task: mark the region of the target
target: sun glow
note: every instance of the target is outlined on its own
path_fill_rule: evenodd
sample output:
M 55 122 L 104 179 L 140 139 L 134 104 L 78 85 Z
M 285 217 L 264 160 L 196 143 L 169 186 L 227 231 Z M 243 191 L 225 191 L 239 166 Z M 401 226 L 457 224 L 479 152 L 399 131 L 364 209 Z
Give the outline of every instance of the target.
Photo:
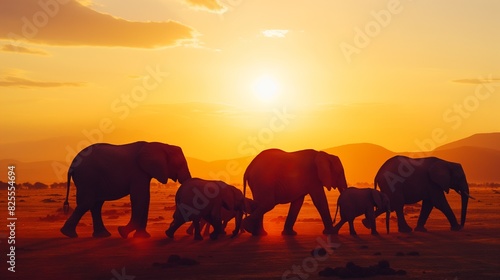
M 277 96 L 280 89 L 279 83 L 272 77 L 270 76 L 261 76 L 254 82 L 253 87 L 253 91 L 256 97 L 262 102 L 269 103 L 275 100 Z

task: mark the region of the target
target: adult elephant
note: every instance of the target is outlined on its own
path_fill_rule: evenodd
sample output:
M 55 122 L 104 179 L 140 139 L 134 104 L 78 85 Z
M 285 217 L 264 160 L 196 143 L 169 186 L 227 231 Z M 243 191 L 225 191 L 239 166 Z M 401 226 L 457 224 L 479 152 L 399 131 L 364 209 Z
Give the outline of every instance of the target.
M 287 152 L 277 149 L 270 149 L 262 152 L 255 157 L 244 172 L 244 195 L 246 191 L 246 186 L 248 182 L 257 208 L 243 221 L 243 228 L 254 235 L 266 235 L 263 225 L 263 215 L 279 204 L 291 203 L 282 234 L 287 235 L 297 235 L 293 228 L 305 196 L 309 194 L 322 219 L 324 226 L 323 233 L 327 234 L 334 233 L 328 202 L 323 189 L 324 185 L 328 190 L 332 188 L 338 188 L 340 192 L 347 188 L 347 184 L 342 163 L 338 157 L 324 152 L 310 149 L 292 152 Z
M 71 177 L 77 189 L 76 199 L 77 205 L 74 211 L 61 229 L 62 234 L 72 238 L 77 237 L 76 226 L 83 215 L 90 209 L 93 221 L 93 237 L 106 237 L 110 236 L 102 221 L 101 210 L 104 201 L 119 199 L 130 194 L 132 213 L 128 225 L 117 228 L 122 238 L 127 238 L 128 234 L 135 230 L 134 237 L 151 237 L 146 230 L 150 198 L 150 182 L 153 177 L 164 184 L 170 179 L 181 183 L 192 177 L 181 147 L 155 142 L 146 142 L 142 141 L 123 145 L 115 145 L 103 143 L 94 144 L 79 152 L 72 162 L 68 172 L 67 195 L 64 204 L 65 212 L 69 207 L 68 199 Z
M 404 217 L 403 208 L 404 204 L 411 204 L 422 201 L 422 206 L 415 231 L 426 231 L 424 226 L 434 206 L 439 209 L 447 218 L 451 226 L 451 230 L 456 231 L 462 229 L 465 223 L 469 196 L 469 189 L 465 174 L 461 165 L 457 163 L 446 161 L 435 157 L 417 158 L 411 158 L 404 156 L 396 156 L 387 160 L 381 167 L 376 175 L 374 183 L 375 187 L 379 186 L 382 192 L 389 196 L 391 209 L 395 211 L 397 216 L 399 232 L 411 232 L 412 228 L 407 223 Z M 459 224 L 446 198 L 444 192 L 449 193 L 450 188 L 454 190 L 461 195 L 461 223 Z M 376 216 L 381 214 L 383 212 L 377 211 Z

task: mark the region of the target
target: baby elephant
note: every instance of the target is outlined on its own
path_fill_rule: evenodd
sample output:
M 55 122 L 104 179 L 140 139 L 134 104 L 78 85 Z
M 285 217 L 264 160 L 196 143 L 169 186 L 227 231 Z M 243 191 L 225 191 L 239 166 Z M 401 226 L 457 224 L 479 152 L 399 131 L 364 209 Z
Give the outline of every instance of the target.
M 380 211 L 386 211 L 386 222 L 387 234 L 389 232 L 390 205 L 388 196 L 375 189 L 349 187 L 340 194 L 337 203 L 337 208 L 333 224 L 337 215 L 339 206 L 341 219 L 339 223 L 334 226 L 334 231 L 337 233 L 344 223 L 349 222 L 350 235 L 356 235 L 353 224 L 354 219 L 358 216 L 364 214 L 371 229 L 371 235 L 378 235 L 376 228 L 374 206 Z
M 238 215 L 238 211 L 231 211 L 227 210 L 223 207 L 221 210 L 222 230 L 222 234 L 226 234 L 225 230 L 229 222 Z M 249 198 L 245 198 L 244 202 L 245 206 L 244 213 L 250 214 L 256 209 L 256 205 L 253 200 Z M 208 236 L 210 232 L 210 225 L 204 219 L 200 219 L 200 228 L 201 232 L 205 228 L 203 236 Z M 193 235 L 194 230 L 194 226 L 193 222 L 185 232 L 189 235 Z M 244 232 L 243 227 L 239 232 Z
M 180 226 L 189 221 L 193 222 L 195 233 L 194 240 L 203 240 L 200 227 L 200 220 L 203 219 L 209 223 L 214 229 L 210 236 L 213 240 L 217 239 L 222 232 L 223 234 L 221 212 L 222 208 L 231 211 L 235 211 L 236 226 L 231 237 L 236 237 L 240 229 L 244 206 L 244 198 L 242 192 L 238 189 L 221 181 L 213 181 L 196 178 L 192 178 L 185 181 L 179 188 L 175 196 L 176 205 L 176 209 L 173 215 L 174 219 L 169 228 L 165 233 L 168 237 L 173 238 L 175 232 Z

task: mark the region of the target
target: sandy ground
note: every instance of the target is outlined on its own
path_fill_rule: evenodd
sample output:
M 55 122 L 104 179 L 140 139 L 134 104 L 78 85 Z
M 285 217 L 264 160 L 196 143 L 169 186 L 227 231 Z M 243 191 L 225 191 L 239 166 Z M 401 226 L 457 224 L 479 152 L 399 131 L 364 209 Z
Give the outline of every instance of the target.
M 113 236 L 105 239 L 95 239 L 91 237 L 92 230 L 90 213 L 86 214 L 77 228 L 80 237 L 76 239 L 67 238 L 58 232 L 66 218 L 57 212 L 64 199 L 65 190 L 17 190 L 15 273 L 7 271 L 7 255 L 9 251 L 7 242 L 6 191 L 0 191 L 1 222 L 5 224 L 0 231 L 0 279 L 218 279 L 328 279 L 317 275 L 323 268 L 345 266 L 348 261 L 361 266 L 372 266 L 383 260 L 387 260 L 393 269 L 406 271 L 406 275 L 377 276 L 372 279 L 500 279 L 500 189 L 485 186 L 471 188 L 471 194 L 478 199 L 470 201 L 466 228 L 459 232 L 451 232 L 447 221 L 442 213 L 434 209 L 427 224 L 428 233 L 401 234 L 396 232 L 396 222 L 391 223 L 391 235 L 385 235 L 383 217 L 377 219 L 380 236 L 372 236 L 361 224 L 361 218 L 357 219 L 355 225 L 359 237 L 349 237 L 347 223 L 341 230 L 339 236 L 327 236 L 320 234 L 323 228 L 316 210 L 310 200 L 306 200 L 294 229 L 300 234 L 294 237 L 280 236 L 288 206 L 280 205 L 266 215 L 265 226 L 270 235 L 258 238 L 245 233 L 234 239 L 223 237 L 216 241 L 209 240 L 197 241 L 184 233 L 187 225 L 177 230 L 175 240 L 166 239 L 164 232 L 172 219 L 175 188 L 153 188 L 148 230 L 153 236 L 149 239 L 123 239 L 118 236 L 117 226 L 125 224 L 129 220 L 130 210 L 128 197 L 117 201 L 106 202 L 103 211 L 104 222 Z M 176 255 L 199 263 L 194 265 L 166 264 L 170 255 Z M 415 226 L 418 215 L 418 205 L 408 207 L 407 220 L 411 226 Z M 451 192 L 448 198 L 459 219 L 459 196 Z M 336 247 L 326 255 L 310 254 L 318 246 Z M 328 193 L 332 216 L 335 212 L 337 191 Z M 70 204 L 75 207 L 74 189 L 72 189 Z M 228 227 L 230 231 L 235 225 L 231 222 Z

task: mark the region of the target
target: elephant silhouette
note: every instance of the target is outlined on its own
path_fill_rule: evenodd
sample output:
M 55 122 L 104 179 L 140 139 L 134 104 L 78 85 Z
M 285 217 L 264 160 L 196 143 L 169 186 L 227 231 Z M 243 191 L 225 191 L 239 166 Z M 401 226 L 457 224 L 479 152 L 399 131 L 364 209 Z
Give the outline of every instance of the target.
M 244 229 L 254 235 L 267 235 L 263 227 L 263 216 L 278 204 L 291 203 L 282 234 L 287 235 L 297 235 L 293 227 L 303 203 L 305 196 L 309 194 L 323 221 L 325 234 L 334 233 L 331 216 L 327 199 L 323 187 L 328 189 L 337 188 L 341 192 L 347 188 L 347 184 L 342 163 L 338 157 L 324 152 L 310 149 L 292 152 L 287 152 L 277 149 L 271 149 L 260 152 L 251 162 L 244 173 L 244 195 L 247 183 L 252 192 L 254 200 L 257 206 L 254 212 L 244 219 L 243 224 Z
M 387 160 L 380 168 L 375 177 L 374 184 L 374 188 L 380 187 L 380 190 L 388 196 L 390 200 L 391 210 L 395 210 L 398 221 L 398 232 L 411 232 L 412 228 L 407 223 L 404 217 L 403 208 L 405 204 L 412 204 L 422 201 L 422 206 L 415 231 L 427 231 L 424 226 L 434 206 L 441 211 L 447 218 L 451 226 L 451 230 L 456 231 L 462 229 L 465 223 L 469 196 L 469 186 L 462 166 L 458 163 L 450 162 L 436 157 L 416 158 L 411 158 L 404 156 L 396 156 Z M 448 193 L 451 188 L 461 195 L 461 223 L 459 224 L 446 198 L 444 193 Z M 383 213 L 380 211 L 376 211 L 376 216 Z M 364 222 L 365 226 L 370 226 Z
M 65 235 L 73 238 L 77 237 L 76 226 L 83 215 L 90 209 L 93 221 L 93 237 L 107 237 L 111 235 L 103 223 L 101 213 L 102 206 L 105 201 L 119 199 L 130 194 L 131 206 L 131 218 L 128 224 L 118 228 L 120 234 L 123 238 L 127 238 L 128 234 L 135 230 L 134 237 L 141 237 L 146 238 L 151 236 L 146 230 L 150 198 L 150 182 L 153 177 L 164 184 L 170 179 L 176 181 L 183 182 L 191 177 L 185 157 L 180 147 L 156 142 L 147 143 L 142 141 L 121 145 L 116 145 L 101 143 L 91 145 L 79 152 L 70 165 L 67 180 L 67 194 L 63 209 L 68 209 L 69 205 L 68 200 L 71 178 L 77 189 L 76 201 L 77 206 L 60 231 Z

